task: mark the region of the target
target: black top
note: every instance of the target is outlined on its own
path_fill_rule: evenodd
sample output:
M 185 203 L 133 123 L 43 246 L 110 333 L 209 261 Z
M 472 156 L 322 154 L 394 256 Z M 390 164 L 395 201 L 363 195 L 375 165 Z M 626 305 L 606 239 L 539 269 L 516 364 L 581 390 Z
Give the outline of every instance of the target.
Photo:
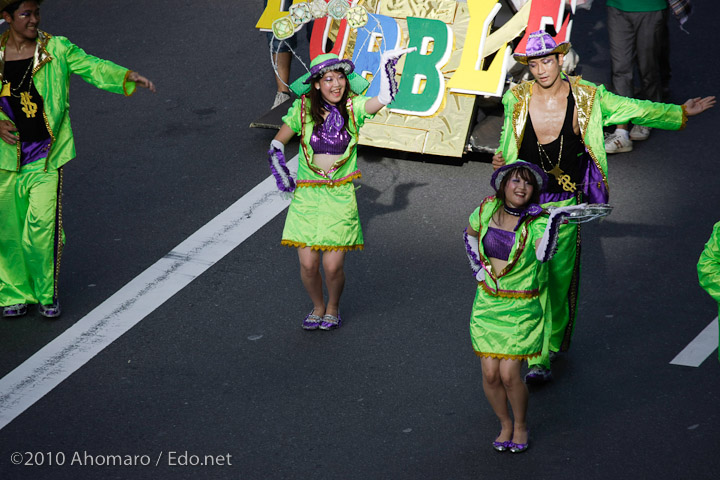
M 25 142 L 43 140 L 50 137 L 43 117 L 43 101 L 32 80 L 32 67 L 33 57 L 24 60 L 6 61 L 3 74 L 5 83 L 10 82 L 10 96 L 7 97 L 14 116 L 14 122 L 18 130 L 21 141 Z M 30 92 L 29 102 L 23 100 L 24 93 Z
M 575 188 L 579 190 L 583 180 L 585 157 L 584 158 L 585 148 L 580 135 L 573 133 L 573 116 L 575 105 L 575 100 L 570 89 L 567 100 L 567 107 L 564 122 L 560 134 L 552 143 L 539 145 L 530 114 L 528 116 L 520 149 L 518 155 L 519 159 L 538 165 L 548 174 L 549 182 L 546 192 L 551 193 L 566 193 L 573 190 L 564 189 L 557 178 L 569 174 L 570 182 L 575 184 Z M 562 136 L 562 156 L 558 161 L 561 143 Z M 555 167 L 559 164 L 561 175 Z

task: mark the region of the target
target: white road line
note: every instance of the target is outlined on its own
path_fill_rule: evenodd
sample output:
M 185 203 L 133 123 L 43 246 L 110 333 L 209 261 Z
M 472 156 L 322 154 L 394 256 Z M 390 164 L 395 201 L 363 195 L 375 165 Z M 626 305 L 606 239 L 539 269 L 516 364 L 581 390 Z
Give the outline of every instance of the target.
M 673 359 L 670 363 L 676 365 L 698 367 L 718 348 L 718 339 L 719 333 L 718 320 L 717 316 L 704 330 Z
M 204 272 L 286 208 L 290 202 L 279 194 L 273 176 L 266 179 L 158 261 L 0 380 L 0 430 L 132 327 Z M 288 163 L 291 170 L 297 171 L 297 156 Z

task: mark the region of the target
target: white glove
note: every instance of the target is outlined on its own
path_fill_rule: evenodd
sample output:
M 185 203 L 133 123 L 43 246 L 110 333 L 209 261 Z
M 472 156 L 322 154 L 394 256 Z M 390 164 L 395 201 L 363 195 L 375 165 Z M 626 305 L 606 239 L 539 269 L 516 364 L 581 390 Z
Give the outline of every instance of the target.
M 559 233 L 559 228 L 565 217 L 569 216 L 571 212 L 583 209 L 587 207 L 587 203 L 576 205 L 572 205 L 554 208 L 549 216 L 546 228 L 539 244 L 536 249 L 536 258 L 541 262 L 549 261 L 554 255 L 557 249 L 557 244 Z
M 271 148 L 274 147 L 281 151 L 283 154 L 284 157 L 284 147 L 285 145 L 283 143 L 276 139 L 273 139 L 271 142 Z
M 479 244 L 478 236 L 476 237 L 469 235 L 466 228 L 463 235 L 464 241 L 466 248 L 466 253 L 472 270 L 475 277 L 478 281 L 484 280 L 485 272 L 480 261 Z
M 405 48 L 389 50 L 384 51 L 381 56 L 379 68 L 381 77 L 380 91 L 377 97 L 379 102 L 385 105 L 390 104 L 394 99 L 397 89 L 397 83 L 395 80 L 395 65 L 401 56 L 407 53 L 417 50 L 416 46 L 411 48 Z

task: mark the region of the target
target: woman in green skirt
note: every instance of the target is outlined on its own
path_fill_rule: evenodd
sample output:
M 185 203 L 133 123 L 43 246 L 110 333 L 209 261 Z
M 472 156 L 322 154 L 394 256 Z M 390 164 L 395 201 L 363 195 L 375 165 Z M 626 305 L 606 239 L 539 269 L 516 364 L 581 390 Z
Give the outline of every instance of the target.
M 538 166 L 521 161 L 498 168 L 490 181 L 497 194 L 484 199 L 471 215 L 464 235 L 466 249 L 478 286 L 473 307 L 470 328 L 474 351 L 481 358 L 483 383 L 483 389 L 490 404 L 501 422 L 501 432 L 492 444 L 496 451 L 524 452 L 529 445 L 526 418 L 528 390 L 520 374 L 522 361 L 540 355 L 543 344 L 543 307 L 539 293 L 541 283 L 548 279 L 544 263 L 551 258 L 557 245 L 558 227 L 564 217 L 574 210 L 583 209 L 584 204 L 558 208 L 549 215 L 537 203 L 541 192 L 547 184 L 547 176 Z M 508 401 L 513 412 L 514 422 L 510 415 Z
M 291 84 L 290 88 L 298 97 L 283 118 L 283 125 L 271 143 L 268 159 L 280 191 L 293 192 L 281 243 L 298 249 L 302 281 L 313 304 L 313 308 L 303 321 L 302 327 L 307 330 L 338 328 L 341 324 L 339 301 L 345 284 L 344 263 L 346 252 L 363 248 L 364 243 L 358 213 L 353 180 L 361 176 L 357 163 L 357 148 L 359 128 L 393 99 L 396 91 L 393 66 L 406 50 L 385 51 L 380 60 L 381 82 L 380 95 L 370 98 L 362 94 L 370 84 L 355 72 L 353 63 L 334 54 L 322 54 L 313 59 L 309 72 Z M 285 164 L 284 145 L 296 134 L 300 135 L 299 165 L 296 180 L 292 177 Z M 324 299 L 320 269 L 322 263 L 328 295 L 327 304 Z

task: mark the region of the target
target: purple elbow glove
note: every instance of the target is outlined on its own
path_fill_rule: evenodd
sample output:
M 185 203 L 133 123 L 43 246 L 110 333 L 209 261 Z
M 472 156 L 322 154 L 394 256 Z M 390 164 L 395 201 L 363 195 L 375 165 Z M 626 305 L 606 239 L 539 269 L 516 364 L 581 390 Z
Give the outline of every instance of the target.
M 271 171 L 275 178 L 278 189 L 283 192 L 294 192 L 296 186 L 295 181 L 290 172 L 286 164 L 284 153 L 284 145 L 276 139 L 271 142 L 270 150 L 268 152 L 268 160 Z

